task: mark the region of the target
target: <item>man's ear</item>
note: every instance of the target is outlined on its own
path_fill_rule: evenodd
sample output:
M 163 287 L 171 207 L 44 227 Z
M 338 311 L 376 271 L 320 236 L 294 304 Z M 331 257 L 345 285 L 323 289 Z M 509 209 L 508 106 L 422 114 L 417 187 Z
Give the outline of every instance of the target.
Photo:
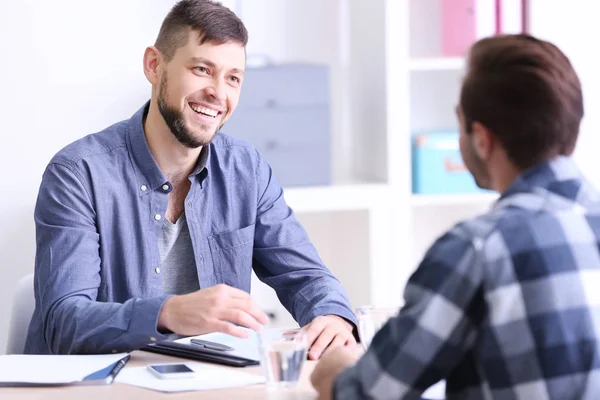
M 495 145 L 495 138 L 490 130 L 484 125 L 478 122 L 473 122 L 472 125 L 472 134 L 471 132 L 472 147 L 480 159 L 485 160 L 489 159 Z
M 160 78 L 160 68 L 163 62 L 162 56 L 157 48 L 153 46 L 148 46 L 144 52 L 143 63 L 144 73 L 148 80 L 152 85 L 158 85 Z

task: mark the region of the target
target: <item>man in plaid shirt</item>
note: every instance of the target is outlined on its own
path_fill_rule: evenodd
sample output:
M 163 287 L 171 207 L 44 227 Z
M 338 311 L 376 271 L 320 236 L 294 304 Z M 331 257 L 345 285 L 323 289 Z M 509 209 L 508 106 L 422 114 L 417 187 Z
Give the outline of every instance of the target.
M 405 291 L 405 306 L 375 336 L 368 351 L 357 361 L 351 348 L 343 348 L 325 355 L 315 369 L 312 380 L 322 399 L 418 399 L 425 390 L 440 380 L 446 380 L 446 399 L 561 399 L 600 399 L 600 355 L 598 344 L 600 333 L 600 195 L 583 177 L 571 159 L 584 111 L 580 82 L 567 57 L 554 45 L 526 35 L 506 35 L 480 40 L 471 48 L 457 112 L 460 125 L 460 148 L 465 164 L 479 185 L 500 192 L 500 198 L 487 214 L 458 224 L 434 243 L 409 281 Z

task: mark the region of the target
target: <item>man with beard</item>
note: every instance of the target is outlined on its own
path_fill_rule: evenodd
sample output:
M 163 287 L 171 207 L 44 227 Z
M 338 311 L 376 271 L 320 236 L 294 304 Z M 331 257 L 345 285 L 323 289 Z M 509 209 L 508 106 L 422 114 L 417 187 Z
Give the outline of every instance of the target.
M 26 353 L 59 354 L 124 352 L 176 335 L 196 335 L 218 331 L 245 338 L 249 329 L 258 330 L 269 321 L 249 295 L 251 271 L 275 290 L 281 302 L 307 332 L 311 357 L 317 360 L 326 349 L 355 343 L 355 319 L 341 283 L 328 271 L 283 197 L 283 192 L 266 162 L 251 145 L 218 132 L 237 106 L 244 75 L 247 32 L 242 22 L 228 9 L 210 0 L 184 0 L 174 6 L 163 22 L 154 46 L 145 49 L 143 70 L 152 87 L 151 99 L 130 118 L 68 145 L 54 156 L 44 173 L 35 210 L 37 249 L 35 265 L 35 309 L 26 342 Z
M 469 55 L 457 113 L 460 129 L 460 148 L 465 164 L 480 187 L 500 192 L 500 197 L 487 214 L 459 223 L 437 240 L 430 248 L 405 289 L 405 306 L 375 335 L 367 352 L 358 360 L 349 349 L 337 349 L 322 357 L 313 373 L 312 380 L 322 399 L 418 399 L 425 390 L 441 380 L 446 380 L 446 399 L 597 399 L 600 392 L 600 195 L 578 170 L 571 156 L 575 147 L 584 110 L 580 81 L 568 58 L 554 45 L 527 35 L 507 35 L 483 39 L 474 44 Z

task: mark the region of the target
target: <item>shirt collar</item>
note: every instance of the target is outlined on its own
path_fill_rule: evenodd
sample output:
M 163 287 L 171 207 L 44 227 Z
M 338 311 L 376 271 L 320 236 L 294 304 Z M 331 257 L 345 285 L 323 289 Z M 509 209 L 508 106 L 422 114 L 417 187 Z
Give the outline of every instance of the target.
M 138 185 L 140 188 L 144 186 L 149 189 L 153 190 L 167 183 L 167 179 L 153 157 L 145 135 L 143 123 L 149 109 L 150 101 L 148 101 L 128 120 L 127 131 L 128 146 L 131 150 L 131 154 L 136 166 L 136 172 L 138 179 Z M 190 176 L 198 176 L 208 165 L 210 157 L 210 144 L 202 148 L 196 167 Z
M 198 159 L 196 166 L 194 170 L 190 175 L 191 176 L 196 176 L 202 172 L 205 168 L 208 168 L 208 164 L 210 156 L 211 151 L 210 148 L 211 148 L 210 144 L 203 146 L 203 147 L 199 156 Z
M 499 202 L 508 204 L 516 197 L 522 198 L 527 197 L 529 198 L 538 197 L 541 202 L 543 198 L 547 198 L 551 197 L 556 199 L 560 198 L 568 202 L 575 203 L 585 206 L 598 201 L 600 197 L 597 191 L 587 181 L 572 158 L 567 156 L 558 156 L 550 160 L 536 165 L 522 173 L 500 197 Z

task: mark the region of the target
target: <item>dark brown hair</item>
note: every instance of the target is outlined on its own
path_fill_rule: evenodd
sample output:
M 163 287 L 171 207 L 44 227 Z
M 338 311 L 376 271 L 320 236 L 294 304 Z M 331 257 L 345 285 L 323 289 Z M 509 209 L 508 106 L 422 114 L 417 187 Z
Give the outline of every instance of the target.
M 511 35 L 500 35 L 479 40 L 470 50 L 467 73 L 462 86 L 460 102 L 467 132 L 471 133 L 472 123 L 477 121 L 492 131 L 503 145 L 509 158 L 518 168 L 525 169 L 556 155 L 570 155 L 574 150 L 584 112 L 583 99 L 580 81 L 568 58 L 554 44 L 523 34 Z
M 175 4 L 163 21 L 155 45 L 165 58 L 167 62 L 172 59 L 177 49 L 187 44 L 188 34 L 192 31 L 199 33 L 199 45 L 207 42 L 217 44 L 222 44 L 230 42 L 238 43 L 245 47 L 248 40 L 248 33 L 242 21 L 229 9 L 217 2 L 209 0 L 183 0 Z

